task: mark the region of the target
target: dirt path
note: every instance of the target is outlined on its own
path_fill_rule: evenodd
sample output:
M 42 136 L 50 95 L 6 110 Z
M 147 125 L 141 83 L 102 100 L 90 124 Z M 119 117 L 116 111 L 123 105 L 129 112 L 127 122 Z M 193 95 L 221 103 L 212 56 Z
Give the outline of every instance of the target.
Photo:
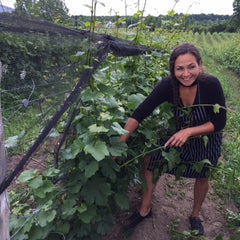
M 170 238 L 174 234 L 169 232 L 170 226 L 172 226 L 176 219 L 180 220 L 176 229 L 176 230 L 181 232 L 189 230 L 188 216 L 190 215 L 193 201 L 193 193 L 194 179 L 183 179 L 176 182 L 174 176 L 166 174 L 160 177 L 160 179 L 157 184 L 152 201 L 152 208 L 153 214 L 151 218 L 146 219 L 135 228 L 130 236 L 125 239 L 131 240 L 160 240 L 181 239 L 185 239 L 184 237 L 180 238 Z M 230 229 L 228 228 L 225 215 L 227 209 L 237 212 L 237 210 L 233 204 L 227 203 L 223 204 L 223 201 L 217 197 L 211 187 L 207 197 L 202 205 L 201 216 L 205 230 L 205 239 L 213 239 L 222 234 L 222 240 L 229 240 L 232 233 Z M 105 237 L 104 240 L 120 240 L 124 239 L 124 235 L 121 231 L 121 226 L 128 215 L 132 213 L 134 209 L 138 209 L 137 205 L 140 201 L 140 193 L 139 188 L 135 187 L 129 193 L 131 211 L 120 213 L 117 217 L 117 222 L 112 233 Z

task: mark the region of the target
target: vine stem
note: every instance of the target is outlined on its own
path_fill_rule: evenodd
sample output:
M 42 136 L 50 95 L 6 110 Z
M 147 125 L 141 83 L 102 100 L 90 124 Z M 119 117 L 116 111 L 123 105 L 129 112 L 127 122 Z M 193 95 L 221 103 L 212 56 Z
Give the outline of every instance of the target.
M 162 150 L 165 149 L 165 146 L 160 146 L 156 148 L 146 152 L 144 152 L 131 159 L 125 163 L 120 166 L 120 170 L 123 166 L 124 167 L 128 165 L 134 161 L 135 160 L 145 155 L 153 152 L 158 150 Z
M 149 151 L 144 152 L 141 154 L 140 154 L 133 158 L 121 165 L 120 166 L 120 170 L 123 166 L 124 167 L 128 165 L 137 159 L 144 156 L 144 155 L 149 154 L 153 152 L 159 150 L 163 150 L 167 148 L 164 146 L 160 146 L 156 148 Z M 209 170 L 210 169 L 214 169 L 213 170 L 217 168 L 218 167 L 211 166 L 213 165 L 208 165 Z M 220 170 L 224 173 L 227 174 L 229 174 L 227 170 L 226 172 L 226 170 L 221 168 Z M 193 165 L 197 162 L 181 162 L 184 163 L 189 164 L 193 164 Z
M 185 108 L 197 107 L 202 106 L 213 107 L 216 105 L 214 104 L 195 104 L 197 105 L 193 105 L 184 107 Z M 218 105 L 220 109 L 221 108 L 227 111 L 229 111 L 227 110 L 234 112 L 232 109 L 224 107 L 225 106 Z

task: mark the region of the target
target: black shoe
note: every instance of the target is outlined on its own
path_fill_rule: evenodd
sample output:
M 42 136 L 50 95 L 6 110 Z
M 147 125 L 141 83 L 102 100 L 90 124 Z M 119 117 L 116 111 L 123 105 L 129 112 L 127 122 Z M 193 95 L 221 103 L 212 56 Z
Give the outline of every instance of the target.
M 152 216 L 152 211 L 150 210 L 148 214 L 145 216 L 141 216 L 139 212 L 137 211 L 132 214 L 128 220 L 128 224 L 125 227 L 125 229 L 129 229 L 133 228 L 146 218 L 148 218 Z
M 198 231 L 197 235 L 200 236 L 200 235 L 204 235 L 204 229 L 202 224 L 202 220 L 201 222 L 200 218 L 196 217 L 189 217 L 189 221 L 191 226 L 191 230 L 193 230 Z

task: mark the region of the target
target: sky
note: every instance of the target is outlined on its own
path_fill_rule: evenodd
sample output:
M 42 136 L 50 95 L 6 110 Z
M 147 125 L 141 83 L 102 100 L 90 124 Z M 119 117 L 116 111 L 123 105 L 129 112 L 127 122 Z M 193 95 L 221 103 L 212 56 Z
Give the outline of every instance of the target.
M 234 0 L 176 0 L 146 0 L 145 16 L 150 15 L 157 16 L 161 14 L 166 15 L 168 11 L 172 10 L 174 6 L 174 11 L 177 13 L 202 14 L 200 13 L 210 14 L 229 15 L 233 15 L 233 4 Z M 125 1 L 126 1 L 127 5 L 127 15 L 132 15 L 138 11 L 137 2 L 140 1 L 140 6 L 139 10 L 143 10 L 143 5 L 145 0 L 97 0 L 98 1 L 96 11 L 96 16 L 109 15 L 113 16 L 117 14 L 121 16 L 125 16 Z M 65 4 L 69 10 L 69 15 L 90 15 L 90 8 L 85 5 L 91 6 L 92 0 L 65 0 Z M 9 7 L 13 7 L 15 0 L 0 0 L 2 4 Z M 175 5 L 175 1 L 178 3 Z

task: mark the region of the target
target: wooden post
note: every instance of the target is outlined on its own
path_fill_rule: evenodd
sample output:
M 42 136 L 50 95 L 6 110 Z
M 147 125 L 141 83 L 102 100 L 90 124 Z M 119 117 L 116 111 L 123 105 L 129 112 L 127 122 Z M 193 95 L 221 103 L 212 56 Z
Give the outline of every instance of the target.
M 0 196 L 0 239 L 3 240 L 8 240 L 10 239 L 9 230 L 9 220 L 10 210 L 6 191 L 4 191 Z M 4 143 L 4 133 L 2 120 L 1 107 L 1 94 L 0 97 L 0 183 L 2 183 L 5 177 L 6 173 L 6 155 Z M 1 85 L 2 71 L 2 64 L 0 61 L 0 83 Z

